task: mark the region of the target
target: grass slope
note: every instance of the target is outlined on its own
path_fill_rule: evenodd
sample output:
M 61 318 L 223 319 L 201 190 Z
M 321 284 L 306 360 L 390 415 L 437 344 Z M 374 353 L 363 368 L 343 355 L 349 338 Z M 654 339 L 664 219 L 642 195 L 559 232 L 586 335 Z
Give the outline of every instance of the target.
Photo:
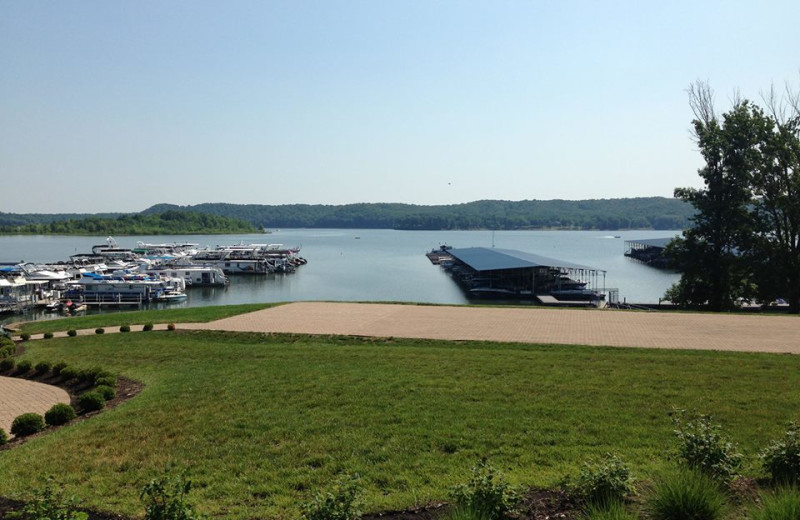
M 51 433 L 12 450 L 0 452 L 0 496 L 24 496 L 50 473 L 89 505 L 128 514 L 141 514 L 138 495 L 142 484 L 170 462 L 188 468 L 197 487 L 191 494 L 201 510 L 217 518 L 297 518 L 299 503 L 331 482 L 338 472 L 360 472 L 367 487 L 367 510 L 399 508 L 446 497 L 449 487 L 467 479 L 470 466 L 486 455 L 516 483 L 550 487 L 567 473 L 575 473 L 584 460 L 611 451 L 619 453 L 642 476 L 663 469 L 673 442 L 667 411 L 676 405 L 714 414 L 751 455 L 779 434 L 800 408 L 800 357 L 777 355 L 404 340 L 376 340 L 179 331 L 68 338 L 30 343 L 26 359 L 62 361 L 84 367 L 98 364 L 146 383 L 143 393 L 126 404 L 90 420 Z
M 98 327 L 118 327 L 123 324 L 132 325 L 138 325 L 148 323 L 204 323 L 259 310 L 278 305 L 274 303 L 257 303 L 233 305 L 185 308 L 179 309 L 147 310 L 79 316 L 60 319 L 32 321 L 21 324 L 20 331 L 32 334 L 38 333 L 97 328 Z

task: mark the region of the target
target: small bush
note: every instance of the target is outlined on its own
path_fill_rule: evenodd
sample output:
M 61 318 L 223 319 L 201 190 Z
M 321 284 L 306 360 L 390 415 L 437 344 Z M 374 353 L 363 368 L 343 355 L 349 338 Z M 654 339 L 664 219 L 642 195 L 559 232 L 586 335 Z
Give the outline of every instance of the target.
M 679 441 L 679 457 L 690 468 L 696 469 L 711 477 L 726 481 L 732 480 L 737 474 L 743 458 L 742 454 L 738 452 L 736 446 L 727 439 L 721 432 L 721 426 L 712 423 L 712 417 L 705 415 L 695 415 L 687 417 L 685 410 L 673 415 L 673 422 L 676 427 L 675 433 Z
M 782 439 L 776 440 L 760 454 L 763 466 L 774 482 L 785 484 L 797 483 L 800 479 L 800 426 L 793 421 L 789 426 Z
M 361 499 L 362 491 L 358 476 L 343 475 L 336 480 L 332 489 L 325 493 L 317 492 L 309 502 L 301 504 L 303 518 L 307 520 L 356 520 L 360 518 Z
M 79 371 L 78 376 L 79 381 L 84 384 L 95 385 L 98 378 L 107 374 L 108 373 L 99 367 L 94 367 L 85 369 Z
M 166 471 L 164 475 L 151 481 L 144 486 L 140 494 L 140 499 L 145 507 L 145 520 L 197 520 L 201 518 L 186 500 L 191 488 L 191 482 L 186 477 L 185 473 L 178 476 L 172 476 Z
M 43 375 L 49 372 L 50 372 L 51 368 L 52 368 L 51 363 L 46 361 L 42 361 L 42 362 L 37 363 L 34 368 L 35 371 L 37 375 Z
M 637 515 L 627 510 L 624 504 L 617 502 L 612 502 L 602 505 L 593 504 L 588 506 L 584 516 L 588 520 L 636 520 L 640 519 Z
M 56 426 L 64 424 L 76 418 L 76 413 L 74 409 L 71 405 L 63 403 L 57 403 L 50 408 L 44 415 L 45 423 L 51 426 Z
M 55 335 L 51 332 L 46 332 L 43 334 L 43 338 L 46 339 L 52 339 L 54 336 Z
M 34 413 L 25 413 L 15 418 L 11 427 L 11 433 L 17 436 L 27 436 L 42 431 L 45 426 L 44 420 L 41 415 Z
M 131 331 L 131 329 L 129 325 L 122 325 L 119 330 L 123 333 L 126 333 Z
M 100 394 L 106 401 L 110 401 L 115 397 L 116 393 L 112 387 L 104 385 L 98 385 L 93 391 Z
M 107 386 L 112 388 L 116 388 L 117 380 L 116 376 L 112 375 L 105 375 L 98 377 L 95 381 L 96 386 Z
M 726 506 L 725 497 L 716 480 L 697 470 L 684 469 L 679 472 L 663 478 L 657 483 L 647 504 L 651 520 L 718 520 L 724 517 Z
M 173 331 L 176 330 L 176 327 L 174 323 L 169 323 L 167 326 L 167 330 L 169 331 Z
M 153 324 L 151 323 L 145 323 L 147 324 L 143 325 L 142 331 L 146 332 L 148 331 L 152 331 L 153 329 Z
M 22 375 L 26 374 L 31 371 L 33 365 L 30 360 L 23 360 L 17 363 L 17 374 Z
M 69 366 L 64 366 L 60 372 L 60 376 L 65 382 L 77 379 L 79 372 L 76 368 Z
M 20 336 L 20 337 L 22 341 L 26 341 L 30 340 L 31 336 L 29 333 L 22 333 Z
M 23 510 L 24 518 L 35 520 L 86 520 L 89 518 L 87 513 L 81 512 L 74 509 L 77 506 L 75 498 L 68 500 L 63 497 L 63 493 L 59 489 L 60 486 L 54 485 L 53 478 L 49 476 L 44 489 L 39 489 L 34 491 L 34 499 L 27 502 Z
M 451 490 L 451 496 L 458 507 L 485 515 L 488 520 L 495 520 L 514 510 L 520 499 L 516 490 L 507 482 L 502 474 L 491 466 L 486 459 L 482 459 L 472 469 L 472 477 L 468 483 L 457 486 Z
M 106 401 L 102 395 L 95 391 L 90 391 L 83 394 L 79 397 L 77 402 L 78 406 L 83 413 L 86 413 L 103 409 Z
M 70 337 L 74 337 L 77 336 L 77 332 L 75 329 L 71 329 L 67 331 L 67 335 Z
M 4 429 L 0 427 L 0 446 L 7 444 L 9 439 L 8 435 Z
M 13 346 L 15 345 L 14 340 L 9 337 L 5 335 L 2 333 L 0 333 L 0 347 Z
M 761 505 L 750 508 L 750 514 L 749 518 L 752 520 L 795 520 L 800 519 L 800 492 L 796 489 L 789 487 L 781 487 L 772 494 L 762 494 L 759 501 Z
M 578 477 L 573 479 L 567 479 L 564 484 L 569 495 L 575 500 L 584 504 L 600 506 L 624 501 L 627 496 L 635 493 L 634 480 L 627 465 L 615 455 L 608 453 L 604 458 L 597 462 L 586 462 Z
M 0 348 L 0 359 L 7 358 L 13 356 L 16 351 L 16 345 L 12 343 L 12 345 L 7 345 Z
M 55 363 L 52 368 L 52 373 L 56 376 L 60 376 L 62 371 L 67 365 L 65 362 L 61 361 L 56 363 Z
M 11 370 L 15 368 L 15 360 L 12 358 L 5 358 L 1 360 L 0 361 L 0 371 L 5 372 L 11 371 Z
M 96 328 L 95 331 L 96 334 L 104 334 L 105 332 L 104 328 Z

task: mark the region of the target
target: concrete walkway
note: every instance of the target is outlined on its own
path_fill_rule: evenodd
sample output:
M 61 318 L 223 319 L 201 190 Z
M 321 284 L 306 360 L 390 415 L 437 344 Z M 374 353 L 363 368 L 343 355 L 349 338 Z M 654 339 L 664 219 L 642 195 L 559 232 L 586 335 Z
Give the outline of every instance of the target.
M 611 310 L 582 310 L 535 308 L 479 308 L 473 307 L 310 302 L 297 302 L 203 324 L 179 324 L 178 328 L 187 329 L 290 333 L 327 334 L 455 340 L 479 340 L 530 343 L 545 343 L 629 347 L 745 351 L 800 354 L 800 318 L 793 316 L 711 314 L 668 312 L 634 312 Z
M 10 435 L 10 430 L 13 420 L 21 414 L 32 412 L 42 415 L 56 403 L 70 403 L 70 395 L 61 388 L 49 385 L 18 378 L 0 376 L 0 428 Z

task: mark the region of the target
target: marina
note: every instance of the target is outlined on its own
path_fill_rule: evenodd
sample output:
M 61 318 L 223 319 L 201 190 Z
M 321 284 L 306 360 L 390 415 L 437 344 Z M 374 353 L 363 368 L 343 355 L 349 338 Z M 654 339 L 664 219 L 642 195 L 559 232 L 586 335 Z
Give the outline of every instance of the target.
M 468 298 L 462 289 L 445 270 L 433 267 L 424 254 L 446 243 L 461 248 L 491 246 L 494 240 L 497 249 L 512 249 L 606 270 L 605 288 L 618 288 L 620 301 L 657 304 L 667 288 L 678 279 L 677 273 L 655 269 L 624 256 L 624 241 L 675 236 L 678 231 L 618 231 L 613 234 L 601 231 L 411 231 L 349 229 L 283 229 L 273 231 L 269 240 L 279 243 L 302 246 L 302 257 L 309 259 L 309 264 L 295 267 L 296 272 L 278 272 L 242 275 L 224 274 L 229 283 L 206 285 L 186 282 L 185 300 L 172 302 L 152 301 L 141 304 L 147 308 L 207 306 L 262 302 L 317 301 L 387 301 L 461 305 L 482 300 Z M 107 244 L 106 237 L 60 236 L 1 236 L 0 241 L 0 260 L 6 267 L 24 262 L 57 267 L 71 256 L 91 251 L 93 246 Z M 181 274 L 177 267 L 184 261 L 180 250 L 214 250 L 231 244 L 251 244 L 263 241 L 264 235 L 185 235 L 117 237 L 118 248 L 155 257 L 169 255 L 177 258 L 160 266 L 170 276 Z M 31 308 L 23 316 L 8 314 L 0 317 L 5 322 L 61 316 L 41 308 Z M 129 309 L 105 305 L 88 307 L 87 313 L 106 312 Z M 175 250 L 169 250 L 176 244 L 182 246 Z

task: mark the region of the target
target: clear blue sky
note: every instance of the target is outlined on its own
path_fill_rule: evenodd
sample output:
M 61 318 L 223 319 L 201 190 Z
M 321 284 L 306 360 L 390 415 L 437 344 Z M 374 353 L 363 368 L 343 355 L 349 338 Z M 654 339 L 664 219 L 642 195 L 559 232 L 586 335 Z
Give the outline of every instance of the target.
M 576 199 L 671 195 L 676 186 L 698 186 L 701 161 L 689 134 L 691 115 L 685 90 L 695 79 L 709 80 L 723 110 L 735 88 L 754 100 L 771 84 L 800 86 L 800 1 L 747 1 L 598 2 L 383 0 L 353 1 L 68 1 L 0 0 L 0 212 L 81 212 L 138 211 L 158 202 L 185 204 L 212 202 L 279 204 L 302 203 L 401 202 L 423 204 L 459 203 L 482 199 Z

